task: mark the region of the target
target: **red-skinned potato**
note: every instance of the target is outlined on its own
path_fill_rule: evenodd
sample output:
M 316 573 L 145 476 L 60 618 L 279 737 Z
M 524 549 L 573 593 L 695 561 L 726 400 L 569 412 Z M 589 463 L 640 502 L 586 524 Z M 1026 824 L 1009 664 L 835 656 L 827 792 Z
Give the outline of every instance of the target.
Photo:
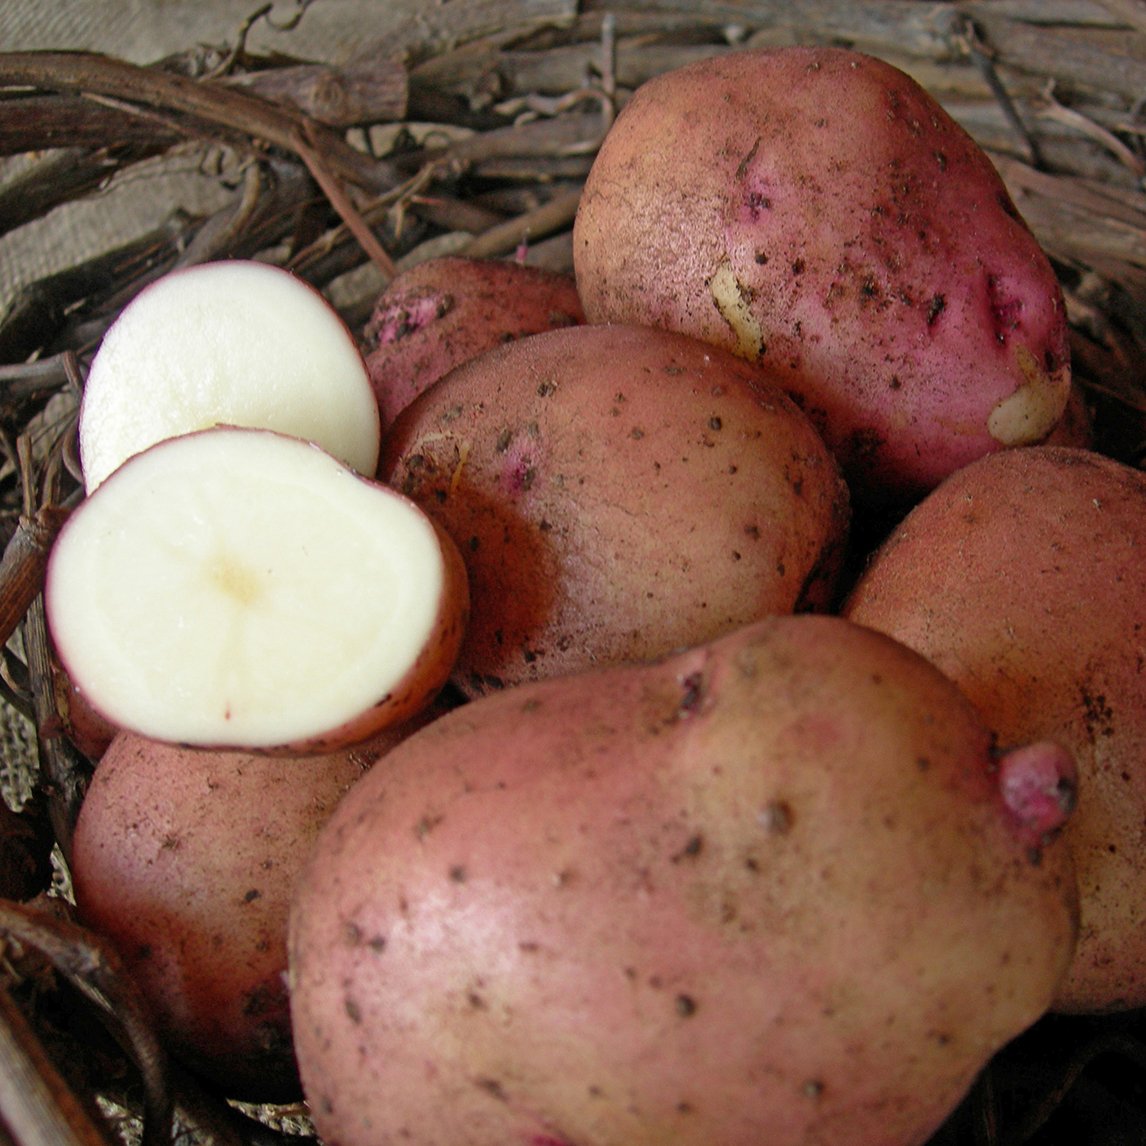
M 981 719 L 955 686 L 918 655 L 882 635 L 832 616 L 773 617 L 655 664 L 597 670 L 521 686 L 471 702 L 404 741 L 350 793 L 320 833 L 291 905 L 291 1004 L 300 1073 L 319 1135 L 345 1146 L 416 1140 L 424 1146 L 806 1146 L 810 1143 L 918 1146 L 943 1122 L 993 1052 L 1043 1014 L 1072 955 L 1076 891 L 1068 850 L 1049 838 L 1065 819 L 1073 762 L 1045 742 L 999 756 Z
M 468 590 L 464 565 L 451 539 L 414 504 L 381 482 L 364 478 L 309 442 L 268 431 L 230 427 L 204 430 L 160 442 L 127 460 L 78 506 L 60 532 L 50 554 L 45 583 L 46 616 L 61 665 L 87 704 L 115 726 L 176 743 L 290 753 L 335 751 L 412 717 L 440 691 L 452 670 L 467 618 Z
M 585 325 L 534 335 L 486 352 L 453 370 L 407 408 L 385 438 L 380 475 L 422 507 L 452 537 L 468 568 L 472 618 L 456 662 L 455 681 L 469 695 L 586 667 L 653 657 L 712 637 L 769 613 L 822 608 L 831 600 L 849 521 L 847 492 L 836 463 L 809 421 L 760 369 L 726 352 L 672 332 L 638 327 Z
M 294 758 L 189 749 L 121 731 L 97 767 L 83 804 L 74 835 L 71 871 L 80 920 L 112 941 L 154 1012 L 157 1030 L 169 1051 L 231 1097 L 255 1101 L 294 1101 L 299 1095 L 286 985 L 286 931 L 289 900 L 295 878 L 320 827 L 344 793 L 403 736 L 444 709 L 434 707 L 408 727 L 388 731 L 355 748 L 334 755 Z
M 1012 451 L 981 460 L 952 476 L 908 514 L 878 551 L 843 607 L 848 618 L 884 631 L 928 657 L 954 680 L 979 708 L 1002 744 L 1047 737 L 1065 745 L 1078 760 L 1080 806 L 1066 832 L 1080 880 L 1081 930 L 1076 958 L 1056 997 L 1057 1010 L 1102 1011 L 1146 1006 L 1146 875 L 1141 844 L 1146 812 L 1146 553 L 1146 474 L 1088 450 L 1045 446 Z
M 394 278 L 379 297 L 364 333 L 366 364 L 385 428 L 414 397 L 453 367 L 504 342 L 527 335 L 585 322 L 573 276 L 513 261 L 445 256 L 422 261 Z
M 652 78 L 625 105 L 594 158 L 574 227 L 574 266 L 583 306 L 590 322 L 633 322 L 667 326 L 769 363 L 801 401 L 841 460 L 857 503 L 881 505 L 909 503 L 955 469 L 990 451 L 1040 441 L 1056 426 L 1068 401 L 1070 374 L 1065 307 L 1056 275 L 984 151 L 921 86 L 890 64 L 853 51 L 824 46 L 729 52 Z

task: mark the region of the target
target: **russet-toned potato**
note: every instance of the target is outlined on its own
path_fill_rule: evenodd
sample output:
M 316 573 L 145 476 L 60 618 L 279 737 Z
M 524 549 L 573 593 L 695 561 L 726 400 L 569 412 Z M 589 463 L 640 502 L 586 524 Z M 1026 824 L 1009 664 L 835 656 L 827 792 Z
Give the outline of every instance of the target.
M 954 686 L 920 656 L 880 634 L 832 616 L 775 616 L 653 665 L 619 666 L 525 685 L 471 702 L 406 740 L 351 791 L 323 830 L 297 886 L 291 914 L 291 1001 L 300 1072 L 319 1134 L 344 1146 L 410 1141 L 435 1146 L 545 1143 L 549 1146 L 792 1146 L 811 1143 L 922 1144 L 955 1106 L 991 1053 L 1043 1014 L 1072 955 L 1076 891 L 1068 850 L 1051 838 L 1070 801 L 1043 798 L 1072 784 L 1070 757 L 1046 743 L 998 757 L 986 726 Z
M 919 84 L 889 63 L 852 51 L 824 46 L 734 51 L 656 76 L 641 87 L 622 110 L 595 157 L 574 228 L 574 264 L 581 300 L 590 322 L 639 322 L 676 329 L 770 364 L 788 389 L 797 395 L 841 460 L 857 504 L 901 504 L 915 499 L 953 470 L 992 450 L 1042 440 L 1061 419 L 1071 386 L 1063 293 L 1051 266 L 984 151 Z
M 534 335 L 485 353 L 452 371 L 405 410 L 386 436 L 380 475 L 421 506 L 452 537 L 468 569 L 471 606 L 469 626 L 456 663 L 455 680 L 469 695 L 585 667 L 653 657 L 712 637 L 766 614 L 826 607 L 832 598 L 849 520 L 848 494 L 835 461 L 808 419 L 756 366 L 685 336 L 649 328 L 585 325 Z
M 1081 929 L 1077 956 L 1055 1002 L 1059 1010 L 1098 1011 L 1146 1006 L 1146 870 L 1142 847 L 1146 794 L 1146 474 L 1089 450 L 1047 446 L 1011 451 L 984 459 L 949 478 L 908 515 L 872 560 L 843 609 L 848 617 L 886 632 L 932 659 L 974 701 L 1003 745 L 1033 738 L 1057 739 L 1077 757 L 1080 807 L 1066 831 L 1080 879 Z

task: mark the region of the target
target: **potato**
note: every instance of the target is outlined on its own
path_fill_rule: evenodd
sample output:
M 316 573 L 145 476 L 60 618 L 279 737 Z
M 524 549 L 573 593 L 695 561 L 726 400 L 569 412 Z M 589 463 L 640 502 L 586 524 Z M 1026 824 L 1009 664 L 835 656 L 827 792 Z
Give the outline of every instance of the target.
M 173 1053 L 232 1097 L 280 1102 L 299 1096 L 285 981 L 287 908 L 294 880 L 319 827 L 344 793 L 400 735 L 394 730 L 364 746 L 335 755 L 300 759 L 196 750 L 147 739 L 131 732 L 120 732 L 99 762 L 76 825 L 71 870 L 80 920 L 112 940 L 154 1011 L 157 1031 Z
M 626 326 L 577 326 L 530 336 L 487 352 L 452 371 L 405 410 L 385 438 L 380 475 L 422 507 L 453 538 L 468 568 L 471 617 L 455 666 L 455 680 L 469 695 L 594 665 L 659 656 L 677 647 L 700 642 L 765 614 L 823 607 L 832 597 L 848 523 L 847 492 L 836 463 L 809 421 L 760 369 L 723 351 L 671 332 Z
M 99 345 L 84 384 L 78 424 L 78 446 L 86 491 L 91 493 L 127 459 L 168 438 L 221 424 L 273 430 L 312 441 L 358 473 L 372 475 L 377 463 L 381 427 L 366 367 L 354 338 L 333 306 L 317 289 L 280 267 L 256 260 L 226 259 L 184 267 L 163 275 L 141 289 L 121 311 Z
M 1042 440 L 1061 419 L 1071 384 L 1063 293 L 1050 265 L 985 153 L 924 89 L 897 68 L 863 54 L 824 46 L 729 52 L 652 78 L 633 95 L 603 142 L 587 181 L 574 228 L 574 271 L 586 314 L 591 322 L 638 322 L 678 329 L 772 366 L 803 404 L 841 461 L 857 504 L 910 503 L 953 470 L 992 450 Z
M 466 622 L 469 600 L 465 566 L 452 541 L 423 511 L 382 482 L 363 477 L 312 443 L 258 428 L 215 427 L 166 439 L 129 458 L 80 503 L 59 532 L 49 557 L 44 587 L 45 612 L 55 651 L 69 680 L 105 722 L 157 739 L 194 746 L 297 754 L 335 752 L 409 719 L 432 701 L 450 676 Z
M 363 335 L 366 363 L 384 427 L 416 396 L 455 365 L 511 339 L 585 321 L 573 276 L 509 261 L 443 255 L 420 263 L 396 276 L 379 297 Z
M 1003 745 L 1041 737 L 1059 740 L 1076 756 L 1080 775 L 1080 809 L 1066 832 L 1080 878 L 1081 930 L 1077 956 L 1055 1002 L 1058 1010 L 1095 1011 L 1146 1006 L 1146 869 L 1142 846 L 1146 809 L 1146 529 L 1146 474 L 1091 451 L 1047 446 L 1013 451 L 981 460 L 950 478 L 909 514 L 874 557 L 843 609 L 848 617 L 888 633 L 922 653 L 948 674 L 980 709 Z
M 320 1137 L 348 1146 L 412 1140 L 427 1146 L 515 1143 L 590 1146 L 785 1146 L 796 1143 L 921 1144 L 951 1111 L 991 1052 L 1042 1015 L 1071 957 L 1076 893 L 1067 851 L 1041 834 L 1064 820 L 1059 800 L 1045 820 L 1033 791 L 1070 783 L 1070 757 L 1045 743 L 997 758 L 987 728 L 952 683 L 915 653 L 877 633 L 833 616 L 772 617 L 655 664 L 597 670 L 523 686 L 468 703 L 405 741 L 350 792 L 323 829 L 297 884 L 290 925 L 291 1004 L 301 1078 Z

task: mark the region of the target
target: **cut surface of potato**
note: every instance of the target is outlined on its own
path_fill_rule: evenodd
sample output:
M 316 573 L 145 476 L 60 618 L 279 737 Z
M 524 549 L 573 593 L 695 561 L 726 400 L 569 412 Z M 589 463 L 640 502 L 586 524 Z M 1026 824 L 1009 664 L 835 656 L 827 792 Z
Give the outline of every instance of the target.
M 86 379 L 79 423 L 80 459 L 89 493 L 127 458 L 163 439 L 226 423 L 275 430 L 313 441 L 362 474 L 373 474 L 377 461 L 381 426 L 363 358 L 337 312 L 308 284 L 275 266 L 252 261 L 234 260 L 191 267 L 168 274 L 143 290 L 126 306 L 101 343 Z
M 211 429 L 160 443 L 124 465 L 77 509 L 58 539 L 48 566 L 46 596 L 49 624 L 61 661 L 94 706 L 117 724 L 159 739 L 215 746 L 334 748 L 409 715 L 436 693 L 450 670 L 467 606 L 461 562 L 451 544 L 416 506 L 389 488 L 361 477 L 313 445 L 266 430 Z

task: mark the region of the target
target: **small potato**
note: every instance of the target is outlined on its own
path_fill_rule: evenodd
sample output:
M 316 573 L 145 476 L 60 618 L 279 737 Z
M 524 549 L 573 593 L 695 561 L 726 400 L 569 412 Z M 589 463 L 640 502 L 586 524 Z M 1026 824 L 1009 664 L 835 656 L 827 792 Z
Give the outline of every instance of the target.
M 822 608 L 831 600 L 849 521 L 847 492 L 836 463 L 807 418 L 757 367 L 719 349 L 667 331 L 625 326 L 578 326 L 531 336 L 487 352 L 452 371 L 405 410 L 386 436 L 380 475 L 423 508 L 452 537 L 468 569 L 471 617 L 455 666 L 455 681 L 468 695 L 595 665 L 650 658 L 705 640 L 769 613 Z
M 642 86 L 622 110 L 599 150 L 585 186 L 574 229 L 574 267 L 588 321 L 668 326 L 770 364 L 811 415 L 840 460 L 857 503 L 882 506 L 912 502 L 952 471 L 989 451 L 1041 441 L 1057 425 L 1067 403 L 1071 380 L 1065 306 L 1056 274 L 984 151 L 918 83 L 883 60 L 827 46 L 728 52 L 655 77 Z
M 1078 760 L 1080 808 L 1066 832 L 1080 879 L 1081 931 L 1077 955 L 1055 1001 L 1058 1010 L 1101 1011 L 1146 1006 L 1146 859 L 1141 851 L 1146 809 L 1146 501 L 1146 474 L 1088 450 L 1046 446 L 1012 451 L 981 460 L 950 478 L 916 507 L 891 534 L 853 590 L 843 612 L 853 620 L 886 632 L 933 660 L 975 702 L 1003 745 L 1045 737 L 1064 744 Z
M 425 1146 L 810 1146 L 919 1146 L 948 1115 L 991 1054 L 1044 1013 L 1073 952 L 1076 889 L 1067 849 L 1045 839 L 1066 817 L 1061 801 L 1040 808 L 1036 788 L 1071 785 L 1070 757 L 1046 743 L 996 756 L 987 728 L 955 686 L 917 654 L 875 632 L 831 616 L 774 617 L 654 665 L 626 666 L 532 683 L 469 703 L 403 742 L 349 794 L 323 829 L 298 884 L 291 914 L 291 1001 L 300 1074 L 320 1136 L 344 1146 L 413 1141 Z
M 72 877 L 80 920 L 112 940 L 155 1012 L 158 1032 L 173 1053 L 231 1097 L 257 1101 L 288 1101 L 299 1096 L 285 980 L 287 910 L 294 879 L 319 828 L 348 788 L 401 736 L 395 730 L 349 752 L 301 759 L 188 749 L 121 731 L 101 759 L 83 803 L 73 840 Z
M 573 276 L 509 261 L 447 256 L 421 262 L 393 279 L 378 299 L 364 333 L 366 362 L 384 427 L 423 390 L 456 365 L 511 339 L 584 322 L 584 316 Z

